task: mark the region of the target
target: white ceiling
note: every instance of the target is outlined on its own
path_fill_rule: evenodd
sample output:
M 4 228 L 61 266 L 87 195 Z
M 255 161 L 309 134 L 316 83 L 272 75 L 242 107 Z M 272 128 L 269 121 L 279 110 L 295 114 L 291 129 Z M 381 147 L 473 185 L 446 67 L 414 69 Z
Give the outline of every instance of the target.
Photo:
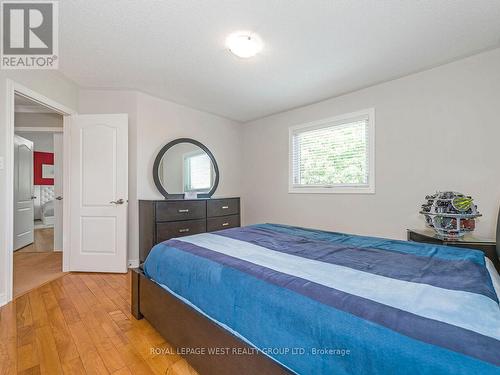
M 167 1 L 83 0 L 65 0 L 60 2 L 60 68 L 65 75 L 84 87 L 137 89 L 175 102 L 241 121 L 246 121 L 314 102 L 434 66 L 487 49 L 500 46 L 500 0 L 294 0 L 171 0 Z M 224 49 L 225 37 L 230 33 L 241 29 L 257 32 L 265 42 L 264 51 L 253 60 L 240 60 Z

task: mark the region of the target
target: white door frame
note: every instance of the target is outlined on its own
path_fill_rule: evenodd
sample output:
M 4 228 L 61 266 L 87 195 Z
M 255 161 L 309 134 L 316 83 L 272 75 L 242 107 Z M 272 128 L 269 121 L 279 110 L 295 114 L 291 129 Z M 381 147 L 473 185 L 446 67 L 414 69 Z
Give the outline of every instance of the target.
M 4 265 L 2 272 L 5 276 L 4 284 L 6 287 L 6 295 L 4 301 L 0 300 L 0 306 L 11 301 L 13 296 L 13 243 L 14 191 L 14 138 L 15 128 L 14 124 L 15 106 L 15 94 L 18 94 L 45 106 L 66 117 L 77 114 L 75 110 L 71 109 L 12 80 L 6 79 L 6 129 L 7 133 L 6 142 L 5 167 L 6 175 L 6 199 L 5 224 L 5 243 L 3 247 L 5 251 L 3 262 L 0 263 Z M 69 271 L 69 234 L 70 227 L 69 223 L 70 211 L 69 198 L 63 201 L 63 271 Z M 68 128 L 69 122 L 64 120 L 64 141 L 63 170 L 64 196 L 69 197 L 70 185 L 69 161 L 70 133 Z

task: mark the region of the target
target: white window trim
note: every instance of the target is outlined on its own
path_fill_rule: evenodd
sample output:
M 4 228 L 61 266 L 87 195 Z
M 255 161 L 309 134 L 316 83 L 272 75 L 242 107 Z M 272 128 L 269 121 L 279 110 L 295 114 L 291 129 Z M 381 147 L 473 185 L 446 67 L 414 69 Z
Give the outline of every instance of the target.
M 289 193 L 318 194 L 375 194 L 375 108 L 369 108 L 355 112 L 316 121 L 304 124 L 289 127 Z M 368 177 L 368 186 L 362 185 L 358 187 L 351 185 L 341 186 L 337 185 L 333 186 L 306 186 L 302 187 L 294 186 L 293 181 L 293 135 L 298 130 L 312 130 L 323 127 L 325 125 L 335 123 L 345 123 L 346 121 L 355 119 L 358 117 L 365 117 L 368 116 L 368 166 L 369 170 Z

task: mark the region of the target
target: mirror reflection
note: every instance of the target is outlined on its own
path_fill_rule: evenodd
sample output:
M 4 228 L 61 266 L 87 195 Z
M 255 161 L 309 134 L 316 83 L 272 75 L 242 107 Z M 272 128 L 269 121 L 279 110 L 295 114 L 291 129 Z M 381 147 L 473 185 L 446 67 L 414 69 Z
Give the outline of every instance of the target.
M 196 145 L 187 142 L 177 144 L 168 149 L 163 156 L 159 165 L 158 172 L 159 179 L 164 189 L 170 194 L 180 194 L 188 192 L 204 193 L 208 193 L 214 185 L 215 176 L 215 172 L 213 164 L 208 154 L 202 149 Z

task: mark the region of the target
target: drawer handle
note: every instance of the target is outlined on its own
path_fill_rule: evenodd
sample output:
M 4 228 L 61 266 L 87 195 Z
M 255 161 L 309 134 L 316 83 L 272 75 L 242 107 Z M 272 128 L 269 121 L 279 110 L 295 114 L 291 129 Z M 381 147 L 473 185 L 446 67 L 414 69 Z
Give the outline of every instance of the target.
M 188 213 L 189 211 L 189 209 L 179 209 L 178 212 L 181 213 Z
M 229 223 L 227 222 L 223 222 L 225 223 L 222 223 L 223 228 L 224 227 L 229 225 Z
M 182 228 L 184 229 L 179 229 L 179 233 L 185 233 L 190 231 L 190 229 L 188 228 Z
M 230 207 L 228 206 L 222 206 L 222 209 L 227 209 Z

